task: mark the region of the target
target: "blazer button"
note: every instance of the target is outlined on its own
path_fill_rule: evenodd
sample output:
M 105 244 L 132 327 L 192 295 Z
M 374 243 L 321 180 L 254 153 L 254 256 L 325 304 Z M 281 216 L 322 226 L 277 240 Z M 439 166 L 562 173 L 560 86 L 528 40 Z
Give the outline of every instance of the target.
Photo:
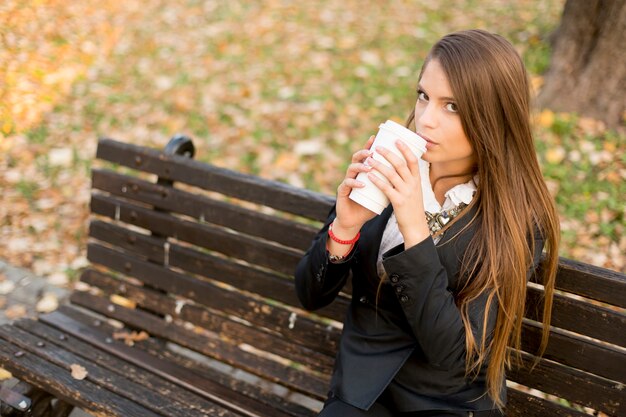
M 409 297 L 407 295 L 403 295 L 400 297 L 400 301 L 404 303 L 408 302 L 409 301 Z
M 367 298 L 365 296 L 361 296 L 359 300 L 360 302 L 365 304 L 366 302 L 367 304 Z
M 399 280 L 399 276 L 397 274 L 394 274 L 390 275 L 390 281 L 393 283 L 397 283 Z
M 400 294 L 404 290 L 404 286 L 400 285 L 396 286 L 395 289 L 396 293 Z

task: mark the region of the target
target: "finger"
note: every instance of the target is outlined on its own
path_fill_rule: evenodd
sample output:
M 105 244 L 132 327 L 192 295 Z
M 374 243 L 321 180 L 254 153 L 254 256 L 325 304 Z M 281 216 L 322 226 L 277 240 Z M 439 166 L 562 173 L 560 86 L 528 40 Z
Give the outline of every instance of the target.
M 390 163 L 394 170 L 399 176 L 401 178 L 406 182 L 412 175 L 412 174 L 408 167 L 406 162 L 404 159 L 388 149 L 384 147 L 378 147 L 374 150 L 383 157 L 387 161 Z M 393 186 L 396 186 L 395 182 Z M 390 180 L 393 178 L 389 178 Z
M 339 186 L 337 190 L 338 196 L 345 196 L 349 195 L 353 188 L 362 188 L 366 185 L 362 182 L 353 178 L 345 178 Z
M 399 149 L 403 156 L 406 162 L 406 164 L 410 172 L 414 176 L 420 176 L 419 167 L 419 163 L 418 159 L 411 149 L 404 143 L 399 140 L 396 143 L 397 148 Z
M 349 165 L 348 170 L 347 168 L 346 178 L 355 178 L 359 173 L 364 172 L 370 172 L 372 169 L 372 167 L 361 162 L 356 162 L 358 163 L 353 163 Z
M 395 201 L 395 199 L 397 192 L 394 188 L 391 183 L 380 178 L 372 172 L 367 174 L 370 181 L 377 187 L 388 197 L 390 201 Z
M 353 154 L 351 162 L 355 163 L 357 162 L 361 162 L 367 158 L 367 157 L 372 155 L 373 153 L 371 150 L 367 149 L 362 149 Z
M 399 190 L 404 188 L 404 182 L 393 167 L 390 167 L 384 163 L 380 161 L 370 157 L 364 162 L 370 166 L 384 177 L 391 185 L 391 187 Z
M 375 135 L 372 135 L 368 140 L 366 143 L 365 148 L 369 150 L 371 147 L 375 139 Z

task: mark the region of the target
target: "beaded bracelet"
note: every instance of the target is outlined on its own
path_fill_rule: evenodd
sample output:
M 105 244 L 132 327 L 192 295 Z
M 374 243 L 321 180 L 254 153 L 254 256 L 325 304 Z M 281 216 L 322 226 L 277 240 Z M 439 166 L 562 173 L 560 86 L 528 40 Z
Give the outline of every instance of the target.
M 334 241 L 340 244 L 348 245 L 348 244 L 352 245 L 356 243 L 359 240 L 360 236 L 360 232 L 358 232 L 356 236 L 353 239 L 349 240 L 344 240 L 340 239 L 333 233 L 332 228 L 333 224 L 332 222 L 329 226 L 328 233 L 330 238 Z

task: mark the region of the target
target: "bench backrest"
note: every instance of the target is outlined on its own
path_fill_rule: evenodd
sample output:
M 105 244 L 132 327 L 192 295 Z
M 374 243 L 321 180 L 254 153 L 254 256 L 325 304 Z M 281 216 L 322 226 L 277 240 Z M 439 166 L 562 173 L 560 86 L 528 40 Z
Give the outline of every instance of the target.
M 324 400 L 341 329 L 341 322 L 350 297 L 349 287 L 332 305 L 313 314 L 302 311 L 293 288 L 293 270 L 334 203 L 332 197 L 198 162 L 186 157 L 104 139 L 99 142 L 97 157 L 114 168 L 93 169 L 92 217 L 87 257 L 94 266 L 80 278 L 98 291 L 73 293 L 72 302 L 144 330 L 154 335 L 227 363 L 314 398 Z M 525 365 L 509 372 L 508 415 L 583 415 L 582 406 L 613 415 L 626 415 L 623 386 L 626 382 L 626 282 L 625 275 L 562 258 L 559 269 L 550 342 L 544 356 L 531 373 L 529 367 L 539 346 L 541 326 L 537 321 L 543 292 L 540 286 L 530 284 L 528 295 L 529 306 L 524 325 L 523 354 Z M 548 395 L 537 396 L 529 388 Z

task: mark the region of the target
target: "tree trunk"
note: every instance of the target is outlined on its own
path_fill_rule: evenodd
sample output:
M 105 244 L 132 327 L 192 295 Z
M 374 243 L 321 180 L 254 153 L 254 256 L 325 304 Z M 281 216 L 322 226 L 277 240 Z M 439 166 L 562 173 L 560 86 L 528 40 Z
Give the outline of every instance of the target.
M 553 52 L 550 68 L 544 79 L 544 85 L 537 100 L 540 107 L 546 107 L 559 111 L 574 112 L 603 121 L 610 127 L 616 128 L 625 124 L 626 110 L 626 0 L 567 0 L 564 9 L 560 25 L 553 39 Z

